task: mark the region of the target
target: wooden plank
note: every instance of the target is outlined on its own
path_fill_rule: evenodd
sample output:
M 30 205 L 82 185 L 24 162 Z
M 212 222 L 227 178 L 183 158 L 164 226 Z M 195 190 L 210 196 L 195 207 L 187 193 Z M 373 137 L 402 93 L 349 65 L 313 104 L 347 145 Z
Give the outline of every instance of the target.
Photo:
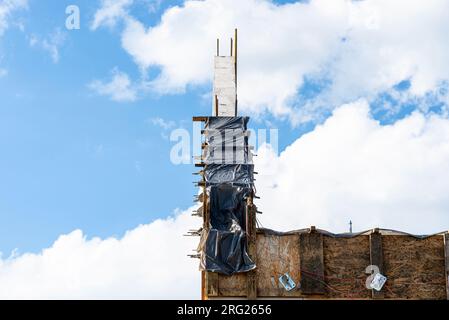
M 252 198 L 249 197 L 247 207 L 247 219 L 246 224 L 248 244 L 248 254 L 251 259 L 257 264 L 257 237 L 256 216 L 257 208 L 252 202 Z M 255 300 L 257 297 L 257 273 L 255 269 L 247 273 L 247 299 L 251 300 Z
M 375 229 L 370 235 L 370 264 L 378 267 L 380 273 L 384 275 L 383 251 L 382 246 L 382 236 L 378 230 L 379 229 Z M 383 290 L 379 291 L 372 289 L 372 299 L 384 299 L 384 294 Z
M 205 287 L 206 283 L 206 278 L 205 271 L 201 271 L 201 298 L 202 300 L 206 300 L 207 298 Z
M 444 240 L 445 264 L 445 270 L 446 284 L 446 288 L 447 300 L 449 300 L 449 233 L 445 233 L 444 236 Z
M 194 116 L 193 118 L 192 116 L 192 121 L 195 122 L 206 122 L 208 119 L 208 117 L 200 116 Z
M 257 274 L 255 270 L 254 270 L 247 272 L 247 299 L 249 300 L 253 300 L 257 299 Z
M 218 277 L 219 279 L 218 273 L 212 272 L 207 272 L 206 277 L 207 297 L 216 297 L 218 296 L 219 288 L 219 284 Z
M 296 289 L 287 292 L 280 283 L 278 278 L 287 272 L 297 285 L 300 279 L 300 272 L 298 267 L 299 255 L 299 234 L 283 235 L 275 235 L 259 233 L 257 239 L 257 269 L 258 297 L 301 297 L 300 290 Z
M 301 289 L 302 293 L 307 295 L 316 294 L 325 294 L 324 271 L 323 244 L 323 235 L 317 232 L 310 232 L 308 233 L 303 233 L 299 235 L 299 250 Z

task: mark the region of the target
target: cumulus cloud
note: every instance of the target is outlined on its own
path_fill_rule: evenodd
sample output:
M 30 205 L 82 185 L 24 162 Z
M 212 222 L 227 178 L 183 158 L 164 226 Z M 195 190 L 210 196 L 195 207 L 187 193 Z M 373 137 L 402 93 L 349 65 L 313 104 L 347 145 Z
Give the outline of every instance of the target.
M 160 73 L 151 83 L 152 89 L 165 93 L 182 92 L 190 85 L 202 85 L 210 82 L 212 75 L 212 57 L 215 52 L 215 38 L 220 37 L 223 44 L 222 52 L 227 53 L 229 49 L 229 40 L 235 27 L 239 27 L 239 100 L 241 108 L 248 112 L 261 112 L 267 110 L 278 116 L 289 116 L 294 124 L 316 118 L 343 103 L 366 97 L 370 98 L 405 79 L 411 80 L 410 94 L 421 96 L 436 89 L 449 78 L 449 64 L 446 57 L 449 53 L 449 48 L 445 33 L 449 26 L 449 3 L 444 0 L 429 0 L 424 7 L 420 0 L 371 0 L 359 1 L 337 0 L 315 0 L 279 5 L 267 0 L 187 0 L 180 6 L 171 7 L 163 13 L 159 25 L 149 26 L 127 14 L 123 15 L 125 26 L 121 35 L 123 47 L 143 70 L 153 67 L 160 68 Z M 301 89 L 311 85 L 319 92 L 315 97 L 301 97 Z
M 154 118 L 147 119 L 147 121 L 146 122 L 152 125 L 157 126 L 165 130 L 168 130 L 173 128 L 176 124 L 174 121 L 170 120 L 166 120 L 162 118 L 158 117 L 154 117 Z
M 98 94 L 104 96 L 109 96 L 111 100 L 118 102 L 131 102 L 137 100 L 137 90 L 127 74 L 118 70 L 117 68 L 112 70 L 112 78 L 109 82 L 105 82 L 100 80 L 94 80 L 87 86 Z
M 277 157 L 269 148 L 264 147 L 259 150 L 256 164 L 258 173 L 257 189 L 260 196 L 259 205 L 264 214 L 259 217 L 263 226 L 281 230 L 307 227 L 312 225 L 335 232 L 348 232 L 348 224 L 351 219 L 356 229 L 360 231 L 376 227 L 395 229 L 418 234 L 434 233 L 449 229 L 449 200 L 446 193 L 449 188 L 449 119 L 435 115 L 427 117 L 417 112 L 391 125 L 382 126 L 370 116 L 367 101 L 362 100 L 338 108 L 324 124 L 297 140 Z
M 79 230 L 59 237 L 52 246 L 37 254 L 25 254 L 7 259 L 0 259 L 0 299 L 151 299 L 169 298 L 174 299 L 200 299 L 200 274 L 198 270 L 198 260 L 187 257 L 197 245 L 198 238 L 183 237 L 187 230 L 198 225 L 198 218 L 191 217 L 191 209 L 178 214 L 174 217 L 140 226 L 128 232 L 120 239 L 116 238 L 101 239 L 97 238 L 89 239 Z
M 417 112 L 391 125 L 382 126 L 370 116 L 368 104 L 361 100 L 336 109 L 325 123 L 297 140 L 277 157 L 268 147 L 262 147 L 256 160 L 258 193 L 261 197 L 257 204 L 264 214 L 258 217 L 264 226 L 279 230 L 292 230 L 312 225 L 335 232 L 347 232 L 350 218 L 354 223 L 354 231 L 378 227 L 392 228 L 418 234 L 438 232 L 449 228 L 449 201 L 446 193 L 449 188 L 449 120 L 440 116 L 426 116 Z M 24 254 L 0 260 L 0 298 L 63 298 L 78 299 L 107 298 L 172 298 L 200 299 L 200 275 L 197 261 L 185 257 L 198 245 L 198 238 L 181 237 L 187 230 L 198 228 L 200 220 L 190 216 L 192 208 L 171 218 L 156 221 L 127 232 L 122 238 L 88 239 L 78 230 L 62 236 L 49 248 L 38 254 Z
M 111 27 L 115 26 L 118 21 L 127 15 L 127 10 L 129 6 L 133 4 L 134 0 L 102 0 L 100 7 L 95 14 L 91 25 L 91 29 L 94 30 L 102 26 L 106 26 Z
M 0 36 L 2 36 L 5 31 L 9 27 L 10 23 L 10 19 L 13 13 L 18 10 L 27 8 L 28 2 L 27 0 L 2 0 L 0 3 Z

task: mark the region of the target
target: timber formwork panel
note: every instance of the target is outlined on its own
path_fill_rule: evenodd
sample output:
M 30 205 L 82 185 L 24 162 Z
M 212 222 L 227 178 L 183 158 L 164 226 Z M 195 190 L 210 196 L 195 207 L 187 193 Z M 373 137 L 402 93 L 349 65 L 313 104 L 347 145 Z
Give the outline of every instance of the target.
M 386 298 L 399 299 L 446 299 L 446 284 L 444 276 L 445 268 L 443 238 L 441 235 L 432 236 L 425 239 L 417 239 L 410 236 L 396 236 L 386 236 L 382 238 L 383 245 L 385 273 L 388 277 L 387 289 L 385 293 Z
M 337 238 L 324 236 L 324 255 L 325 279 L 327 286 L 327 293 L 325 297 L 339 299 L 348 299 L 356 297 L 362 299 L 369 299 L 372 293 L 365 287 L 365 283 L 368 276 L 365 272 L 366 267 L 370 265 L 370 241 L 369 236 L 363 235 L 351 238 Z
M 301 241 L 312 234 L 307 232 L 271 233 L 258 232 L 256 244 L 257 248 L 257 267 L 254 273 L 256 278 L 258 298 L 336 299 L 447 299 L 447 254 L 445 254 L 447 239 L 447 233 L 422 238 L 418 238 L 404 234 L 378 234 L 374 233 L 351 236 L 331 236 L 325 232 L 320 235 L 322 239 L 322 249 L 314 239 L 306 250 L 323 250 L 319 253 L 301 252 L 305 249 Z M 242 273 L 231 276 L 226 276 L 221 274 L 217 275 L 218 295 L 210 298 L 247 298 L 247 274 Z M 379 294 L 366 288 L 367 273 L 366 268 L 372 264 L 379 263 L 379 254 L 381 258 L 380 271 L 389 278 Z M 278 277 L 287 272 L 299 287 L 289 292 L 280 285 Z M 307 264 L 302 264 L 300 260 L 312 257 L 319 257 L 322 254 L 322 265 L 315 270 L 305 270 Z M 310 283 L 307 290 L 303 290 L 305 273 L 309 277 L 308 281 L 316 282 L 323 286 L 323 295 L 310 290 Z M 323 274 L 318 272 L 322 266 Z

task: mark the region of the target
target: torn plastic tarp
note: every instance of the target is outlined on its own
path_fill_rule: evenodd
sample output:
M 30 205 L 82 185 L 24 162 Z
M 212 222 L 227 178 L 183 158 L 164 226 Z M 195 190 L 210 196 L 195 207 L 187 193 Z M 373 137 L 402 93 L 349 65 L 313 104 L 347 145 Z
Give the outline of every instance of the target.
M 221 185 L 208 187 L 210 194 L 210 227 L 204 245 L 201 264 L 203 269 L 209 271 L 222 273 L 229 275 L 240 272 L 246 272 L 252 270 L 256 267 L 255 263 L 251 260 L 247 252 L 246 225 L 246 198 L 251 191 L 250 189 L 223 184 Z
M 237 129 L 246 130 L 249 119 L 249 117 L 208 117 L 205 123 L 205 129 L 216 129 L 220 130 L 225 129 Z
M 242 148 L 234 148 L 231 146 L 224 146 L 226 147 L 218 146 L 206 146 L 203 151 L 202 159 L 205 164 L 253 164 L 253 158 L 248 146 L 247 145 Z
M 249 164 L 253 163 L 252 154 L 248 143 L 248 139 L 250 132 L 240 128 L 233 129 L 227 128 L 226 129 L 222 123 L 221 129 L 212 129 L 204 131 L 205 138 L 205 145 L 202 156 L 203 160 L 206 164 L 212 163 L 237 164 Z
M 225 183 L 230 183 L 230 184 L 243 186 L 249 188 L 251 188 L 253 184 L 253 177 L 254 165 L 244 164 L 233 165 L 223 164 L 209 164 L 204 172 L 204 177 L 206 182 L 206 186 Z

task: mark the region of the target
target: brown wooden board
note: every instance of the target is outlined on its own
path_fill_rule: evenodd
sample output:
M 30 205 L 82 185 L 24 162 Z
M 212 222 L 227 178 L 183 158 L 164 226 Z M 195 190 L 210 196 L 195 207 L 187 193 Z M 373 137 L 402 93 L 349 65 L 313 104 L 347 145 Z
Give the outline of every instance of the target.
M 365 273 L 366 268 L 375 261 L 370 260 L 374 257 L 371 247 L 373 240 L 368 233 L 352 237 L 333 237 L 322 233 L 322 250 L 323 264 L 324 294 L 305 295 L 299 288 L 288 292 L 279 284 L 279 276 L 287 272 L 295 282 L 304 285 L 304 281 L 300 274 L 300 260 L 305 255 L 301 252 L 300 235 L 305 232 L 293 232 L 286 234 L 273 234 L 257 233 L 257 267 L 255 271 L 258 298 L 343 299 L 372 299 L 372 291 L 366 287 L 366 280 L 369 275 Z M 387 277 L 387 281 L 382 290 L 385 299 L 447 299 L 446 275 L 445 236 L 439 235 L 421 239 L 406 235 L 390 235 L 382 234 L 383 274 Z M 247 297 L 248 274 L 243 273 L 231 276 L 218 275 L 218 296 L 212 298 Z
M 383 236 L 383 247 L 385 274 L 388 279 L 386 284 L 385 297 L 396 299 L 442 299 L 446 298 L 445 282 L 444 276 L 444 252 L 442 238 L 441 236 L 434 236 L 424 239 L 418 239 L 408 236 Z
M 303 233 L 299 235 L 299 261 L 301 285 L 301 292 L 308 295 L 315 294 L 325 294 L 324 264 L 323 251 L 323 235 L 317 232 L 312 232 L 308 233 Z
M 279 277 L 288 272 L 290 276 L 297 284 L 300 280 L 299 265 L 299 248 L 298 244 L 299 238 L 297 234 L 285 236 L 268 235 L 258 234 L 257 241 L 257 266 L 256 270 L 257 276 L 257 285 L 258 289 L 257 295 L 260 297 L 297 297 L 301 293 L 297 290 L 287 292 L 279 282 Z
M 365 272 L 366 267 L 370 265 L 369 240 L 369 236 L 359 236 L 352 238 L 336 238 L 325 236 L 323 245 L 326 287 L 327 292 L 326 296 L 329 298 L 340 299 L 367 299 L 371 298 L 371 291 L 367 289 L 365 285 L 367 276 Z
M 376 229 L 370 236 L 370 262 L 372 266 L 375 266 L 382 275 L 384 274 L 383 257 L 382 239 L 382 235 Z M 373 299 L 380 299 L 384 298 L 384 290 L 379 291 L 372 289 L 372 295 Z
M 446 286 L 447 300 L 449 300 L 449 234 L 447 233 L 445 234 L 444 235 L 444 239 L 445 253 L 445 257 L 446 281 Z

